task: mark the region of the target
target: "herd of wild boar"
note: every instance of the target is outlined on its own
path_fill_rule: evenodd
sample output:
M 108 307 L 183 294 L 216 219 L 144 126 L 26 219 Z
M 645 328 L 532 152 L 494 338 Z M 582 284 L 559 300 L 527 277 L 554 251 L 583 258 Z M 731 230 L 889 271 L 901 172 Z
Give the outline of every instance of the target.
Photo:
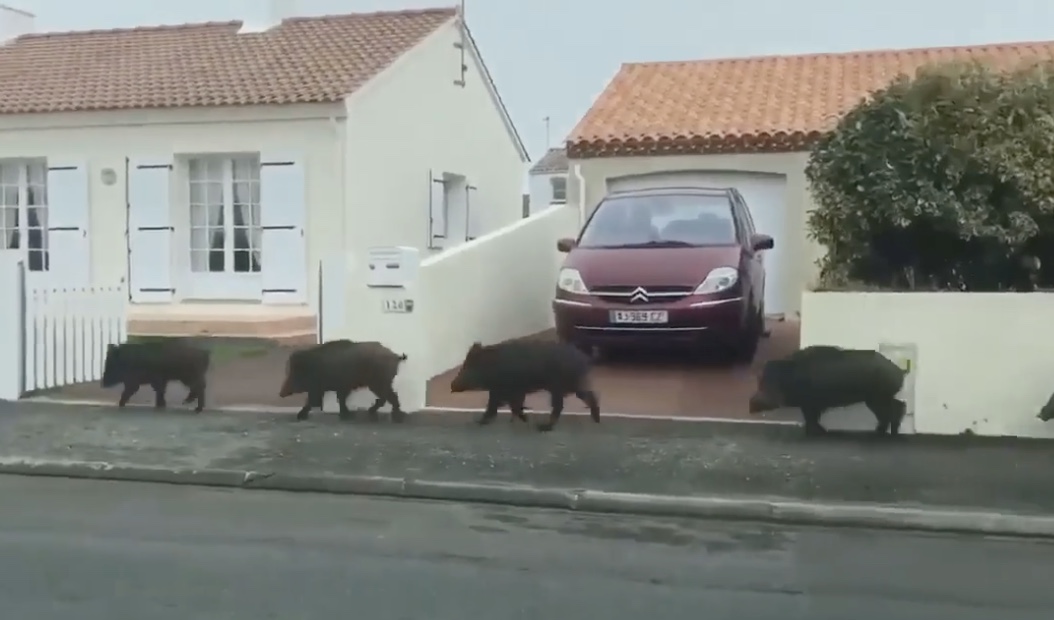
M 898 435 L 907 405 L 897 397 L 903 386 L 905 371 L 877 351 L 813 345 L 764 364 L 758 378 L 758 388 L 748 403 L 751 414 L 788 407 L 801 409 L 806 435 L 825 433 L 819 419 L 827 409 L 863 403 L 877 418 L 876 435 Z M 452 392 L 487 391 L 487 407 L 478 422 L 485 425 L 496 419 L 500 407 L 507 406 L 516 420 L 528 421 L 524 411 L 526 395 L 537 392 L 549 392 L 552 410 L 547 421 L 536 426 L 541 431 L 552 431 L 560 418 L 566 396 L 573 394 L 587 405 L 593 422 L 600 422 L 599 400 L 591 381 L 592 360 L 587 354 L 568 344 L 536 340 L 520 340 L 492 345 L 472 344 L 450 388 Z M 289 356 L 279 397 L 308 394 L 296 418 L 304 421 L 313 409 L 322 407 L 324 393 L 335 392 L 342 420 L 353 415 L 345 400 L 353 391 L 366 387 L 376 398 L 367 413 L 375 421 L 382 406 L 391 404 L 393 423 L 406 418 L 393 384 L 402 362 L 408 359 L 377 342 L 335 340 L 295 351 Z M 102 387 L 124 386 L 117 406 L 123 407 L 142 385 L 148 385 L 155 391 L 155 407 L 164 409 L 167 384 L 175 380 L 189 389 L 183 404 L 195 403 L 195 412 L 204 410 L 210 351 L 181 338 L 110 346 L 105 360 Z

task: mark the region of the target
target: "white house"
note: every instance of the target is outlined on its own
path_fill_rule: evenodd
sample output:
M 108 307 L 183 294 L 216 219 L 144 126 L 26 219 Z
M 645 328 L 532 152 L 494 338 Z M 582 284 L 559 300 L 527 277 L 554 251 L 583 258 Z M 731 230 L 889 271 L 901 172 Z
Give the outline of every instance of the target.
M 522 179 L 529 160 L 471 36 L 454 8 L 296 18 L 284 13 L 286 2 L 258 2 L 262 11 L 241 21 L 84 32 L 34 33 L 32 16 L 7 9 L 0 16 L 0 143 L 1 248 L 24 251 L 33 281 L 57 287 L 109 284 L 126 277 L 131 295 L 131 333 L 199 333 L 280 336 L 313 329 L 320 258 L 373 245 L 403 244 L 434 252 L 522 218 Z
M 999 64 L 1054 58 L 1054 42 L 930 49 L 894 50 L 794 56 L 625 64 L 569 136 L 567 145 L 570 164 L 568 201 L 589 213 L 608 191 L 664 184 L 737 186 L 750 206 L 757 229 L 774 237 L 776 246 L 765 258 L 767 271 L 766 312 L 782 314 L 800 311 L 801 293 L 817 278 L 815 263 L 824 250 L 809 238 L 805 219 L 814 206 L 805 175 L 809 147 L 847 111 L 872 91 L 885 87 L 900 74 L 912 75 L 924 63 L 973 59 Z
M 568 162 L 565 148 L 552 148 L 529 169 L 528 189 L 529 193 L 529 212 L 533 214 L 545 209 L 554 204 L 565 204 L 567 199 L 567 184 Z

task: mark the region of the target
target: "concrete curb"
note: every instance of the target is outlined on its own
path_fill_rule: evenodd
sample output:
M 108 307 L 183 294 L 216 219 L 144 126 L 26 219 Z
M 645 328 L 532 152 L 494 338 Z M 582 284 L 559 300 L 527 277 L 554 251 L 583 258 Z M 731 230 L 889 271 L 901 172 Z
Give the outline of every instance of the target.
M 658 416 L 642 414 L 611 412 L 603 411 L 602 420 L 622 420 L 656 422 L 693 423 L 714 423 L 744 425 L 761 425 L 800 426 L 799 415 L 793 414 L 787 419 L 760 416 L 751 418 L 701 416 L 678 416 L 664 415 Z M 56 398 L 42 395 L 25 397 L 22 401 L 39 404 L 84 407 L 115 407 L 114 401 L 108 400 Z M 301 407 L 283 406 L 265 406 L 244 404 L 210 407 L 209 411 L 236 413 L 295 414 Z M 413 415 L 434 416 L 438 415 L 455 414 L 470 416 L 482 414 L 484 410 L 480 408 L 434 407 L 427 406 L 421 410 L 409 413 Z M 587 418 L 590 413 L 581 411 L 565 411 L 562 415 L 578 418 Z M 138 409 L 152 409 L 152 405 L 131 403 L 126 407 Z M 525 414 L 547 414 L 548 410 L 539 410 L 527 408 Z
M 237 470 L 160 468 L 97 462 L 50 460 L 10 457 L 0 459 L 0 475 L 15 475 L 162 483 L 182 485 L 294 492 L 308 492 L 470 502 L 603 513 L 683 518 L 756 521 L 783 524 L 963 533 L 997 536 L 1054 538 L 1054 516 L 1003 514 L 983 511 L 799 501 L 782 498 L 747 498 L 656 495 L 464 482 L 443 482 L 379 476 L 342 476 L 327 474 L 294 474 Z

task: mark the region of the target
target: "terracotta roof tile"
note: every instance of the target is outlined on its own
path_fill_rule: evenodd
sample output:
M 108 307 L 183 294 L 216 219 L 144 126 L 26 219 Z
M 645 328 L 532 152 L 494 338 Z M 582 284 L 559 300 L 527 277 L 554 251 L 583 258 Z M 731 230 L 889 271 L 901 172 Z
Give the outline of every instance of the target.
M 544 174 L 550 174 L 567 172 L 569 167 L 566 149 L 562 148 L 550 148 L 542 158 L 530 169 L 529 173 L 533 175 Z
M 977 60 L 1005 67 L 1054 58 L 1054 41 L 947 48 L 938 48 L 694 61 L 624 64 L 568 138 L 568 152 L 572 158 L 674 153 L 781 152 L 804 150 L 823 132 L 831 128 L 842 114 L 872 92 L 887 85 L 900 74 L 912 75 L 923 65 L 956 60 Z
M 89 110 L 325 102 L 340 101 L 457 14 L 453 8 L 292 18 L 265 32 L 239 34 L 241 21 L 123 29 L 24 35 L 0 47 L 0 114 Z

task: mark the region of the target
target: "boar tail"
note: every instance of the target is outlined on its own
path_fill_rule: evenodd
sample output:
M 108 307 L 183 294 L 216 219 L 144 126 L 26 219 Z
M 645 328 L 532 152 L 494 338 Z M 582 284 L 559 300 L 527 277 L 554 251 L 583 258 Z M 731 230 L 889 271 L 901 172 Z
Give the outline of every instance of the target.
M 398 357 L 399 361 L 406 361 L 408 358 L 409 357 L 405 354 L 403 354 Z

